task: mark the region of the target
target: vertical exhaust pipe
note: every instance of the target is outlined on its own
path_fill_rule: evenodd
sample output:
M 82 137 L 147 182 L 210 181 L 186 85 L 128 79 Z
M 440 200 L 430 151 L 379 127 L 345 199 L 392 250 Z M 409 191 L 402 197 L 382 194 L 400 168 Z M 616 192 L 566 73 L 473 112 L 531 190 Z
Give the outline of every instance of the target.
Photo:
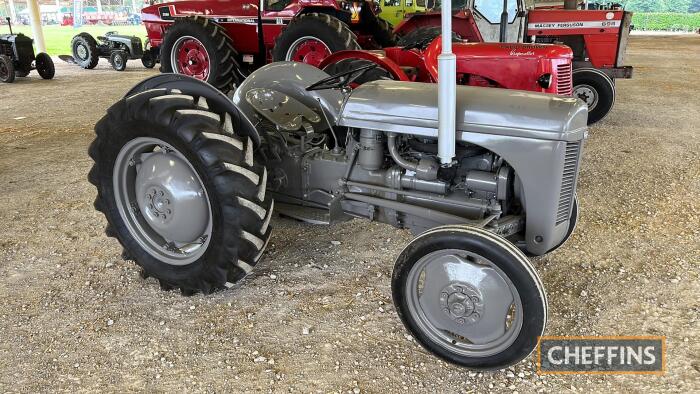
M 506 42 L 506 36 L 508 20 L 508 1 L 510 0 L 503 0 L 503 7 L 501 15 L 500 23 L 499 38 L 499 42 Z
M 455 155 L 456 135 L 455 127 L 456 121 L 456 57 L 452 50 L 452 9 L 451 0 L 443 0 L 441 7 L 441 29 L 442 51 L 438 58 L 438 157 L 442 166 L 450 166 Z

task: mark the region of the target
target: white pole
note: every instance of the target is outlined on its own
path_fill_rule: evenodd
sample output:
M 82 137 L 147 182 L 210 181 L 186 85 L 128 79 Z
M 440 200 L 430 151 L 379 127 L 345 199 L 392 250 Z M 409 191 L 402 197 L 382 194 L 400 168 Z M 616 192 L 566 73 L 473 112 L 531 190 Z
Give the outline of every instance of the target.
M 452 160 L 455 156 L 456 134 L 455 126 L 456 122 L 456 57 L 452 52 L 452 19 L 451 0 L 443 0 L 441 7 L 442 51 L 438 58 L 438 156 L 442 165 L 447 166 L 452 165 Z
M 9 0 L 8 4 L 9 8 L 11 21 L 13 24 L 17 22 L 15 8 L 14 4 L 14 0 Z
M 34 43 L 38 52 L 46 52 L 45 42 L 43 32 L 41 21 L 39 3 L 38 5 L 38 0 L 29 0 L 27 1 L 30 13 L 30 19 L 32 30 Z
M 57 21 L 59 25 L 62 23 L 62 14 L 61 9 L 60 0 L 56 0 L 55 2 L 56 8 L 56 15 Z
M 102 7 L 101 2 L 100 0 L 96 0 L 97 12 L 101 14 L 102 12 Z

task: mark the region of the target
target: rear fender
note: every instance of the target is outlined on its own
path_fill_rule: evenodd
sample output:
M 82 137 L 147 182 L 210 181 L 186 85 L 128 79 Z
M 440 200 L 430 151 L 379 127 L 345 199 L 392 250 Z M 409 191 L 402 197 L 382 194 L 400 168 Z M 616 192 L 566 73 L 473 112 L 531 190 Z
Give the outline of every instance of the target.
M 388 58 L 385 53 L 377 51 L 373 52 L 358 50 L 347 50 L 336 52 L 327 57 L 317 66 L 322 69 L 329 65 L 348 59 L 361 59 L 373 62 L 374 63 L 388 71 L 395 80 L 410 81 L 410 80 L 397 63 Z
M 178 90 L 183 94 L 206 98 L 208 105 L 214 112 L 230 114 L 233 128 L 239 135 L 250 137 L 256 147 L 260 145 L 261 139 L 259 134 L 253 124 L 247 117 L 230 99 L 217 89 L 207 83 L 185 75 L 167 73 L 169 74 L 160 74 L 141 81 L 125 94 L 124 99 L 142 92 L 153 89 L 163 89 Z

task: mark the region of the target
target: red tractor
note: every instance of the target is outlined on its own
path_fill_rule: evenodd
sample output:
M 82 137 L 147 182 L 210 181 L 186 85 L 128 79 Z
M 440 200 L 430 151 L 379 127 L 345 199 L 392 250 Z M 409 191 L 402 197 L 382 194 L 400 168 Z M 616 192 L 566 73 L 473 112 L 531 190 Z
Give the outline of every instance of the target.
M 352 2 L 329 0 L 262 0 L 256 4 L 244 1 L 218 2 L 206 0 L 187 0 L 150 6 L 142 10 L 142 19 L 154 51 L 159 52 L 161 63 L 161 71 L 181 73 L 206 81 L 223 91 L 229 91 L 251 71 L 271 61 L 299 61 L 318 66 L 322 59 L 336 51 L 350 49 L 376 49 L 396 44 L 390 25 L 375 16 L 378 10 L 373 2 Z
M 453 37 L 454 44 L 452 50 L 457 58 L 457 84 L 464 85 L 523 90 L 572 96 L 572 51 L 568 46 L 549 44 L 525 44 L 465 42 Z M 400 40 L 399 46 L 385 48 L 380 51 L 346 50 L 334 53 L 324 59 L 319 66 L 330 74 L 346 71 L 371 63 L 379 66 L 354 82 L 359 84 L 377 79 L 391 79 L 405 81 L 437 83 L 438 77 L 438 56 L 441 52 L 442 47 L 439 28 L 428 27 L 418 29 Z
M 528 0 L 468 0 L 453 13 L 453 33 L 470 42 L 505 42 L 562 43 L 573 49 L 573 76 L 574 94 L 589 105 L 589 123 L 594 123 L 607 116 L 615 101 L 615 78 L 632 78 L 632 67 L 623 64 L 631 23 L 632 14 L 617 6 L 612 6 L 608 9 L 580 10 L 576 1 L 566 1 L 563 7 L 550 7 L 532 8 Z M 422 27 L 440 26 L 440 10 L 408 15 L 393 31 L 399 36 L 405 36 Z

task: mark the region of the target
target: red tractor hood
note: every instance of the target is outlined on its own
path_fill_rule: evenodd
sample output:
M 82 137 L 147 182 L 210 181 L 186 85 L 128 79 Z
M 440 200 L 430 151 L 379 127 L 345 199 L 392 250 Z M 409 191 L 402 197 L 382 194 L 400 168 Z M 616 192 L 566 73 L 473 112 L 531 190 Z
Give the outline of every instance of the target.
M 573 59 L 573 55 L 572 50 L 568 47 L 563 45 L 541 44 L 505 43 L 492 43 L 476 42 L 474 43 L 454 43 L 452 50 L 458 58 L 485 58 L 495 59 L 518 58 L 534 60 L 539 59 Z M 439 36 L 426 49 L 426 57 L 437 57 L 442 50 Z

